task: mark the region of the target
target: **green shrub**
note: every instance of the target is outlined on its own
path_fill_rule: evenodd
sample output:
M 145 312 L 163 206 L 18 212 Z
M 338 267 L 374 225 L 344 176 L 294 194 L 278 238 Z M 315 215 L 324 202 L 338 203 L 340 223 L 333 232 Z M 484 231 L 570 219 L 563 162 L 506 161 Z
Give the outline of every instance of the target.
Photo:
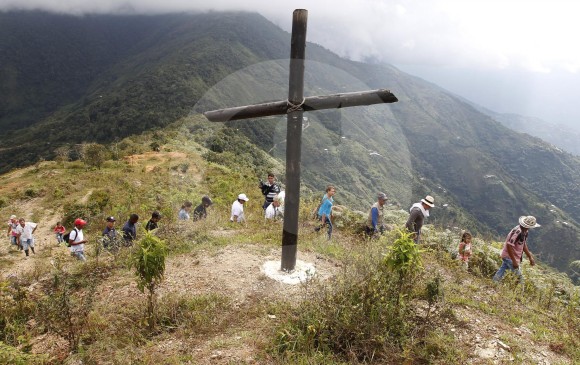
M 96 288 L 99 281 L 95 276 L 83 271 L 72 274 L 64 270 L 61 265 L 62 260 L 59 258 L 55 260 L 55 268 L 53 272 L 53 279 L 47 291 L 47 295 L 40 300 L 37 320 L 41 323 L 48 329 L 53 331 L 67 340 L 69 344 L 70 350 L 74 352 L 78 351 L 81 341 L 86 330 L 90 313 L 93 307 Z M 82 292 L 79 290 L 78 279 L 85 281 L 82 286 Z M 80 268 L 84 268 L 83 264 Z
M 0 364 L 21 365 L 25 365 L 48 364 L 50 363 L 46 355 L 40 355 L 26 354 L 14 347 L 7 345 L 0 341 Z
M 135 270 L 137 278 L 137 284 L 139 291 L 144 292 L 147 288 L 148 294 L 147 317 L 150 331 L 154 329 L 155 321 L 155 313 L 156 289 L 158 285 L 163 279 L 165 268 L 165 259 L 168 253 L 168 249 L 165 243 L 150 232 L 146 232 L 142 239 L 139 242 L 133 255 L 131 265 Z
M 38 196 L 39 194 L 39 190 L 34 188 L 27 188 L 24 192 L 24 196 L 28 198 L 33 198 Z
M 405 298 L 401 297 L 407 294 L 415 279 L 422 269 L 421 251 L 418 246 L 411 238 L 411 233 L 399 231 L 397 238 L 389 249 L 389 253 L 385 257 L 384 262 L 387 268 L 396 275 L 397 281 L 399 298 L 397 300 L 398 303 Z
M 411 315 L 408 304 L 416 276 L 422 271 L 420 252 L 408 234 L 400 232 L 398 237 L 389 249 L 389 253 L 381 259 L 373 252 L 363 252 L 361 256 L 357 257 L 352 269 L 347 270 L 330 285 L 314 290 L 319 296 L 300 305 L 290 320 L 282 324 L 275 341 L 276 352 L 287 358 L 299 353 L 313 354 L 320 353 L 338 356 L 339 360 L 367 362 L 374 360 L 394 360 L 393 355 L 405 340 L 408 335 L 408 326 Z
M 89 219 L 100 212 L 97 206 L 90 206 L 86 204 L 78 203 L 65 203 L 63 208 L 64 212 L 63 218 L 61 221 L 64 226 L 68 227 L 72 227 L 75 219 L 78 218 Z
M 27 341 L 28 331 L 25 325 L 33 315 L 36 307 L 35 302 L 29 298 L 29 292 L 26 287 L 26 283 L 16 280 L 11 283 L 7 282 L 0 282 L 0 340 L 6 344 L 14 346 L 20 346 Z
M 109 203 L 111 194 L 109 191 L 103 190 L 97 190 L 92 192 L 88 200 L 87 205 L 92 209 L 97 212 L 102 212 Z
M 469 260 L 469 270 L 478 276 L 491 278 L 499 268 L 501 261 L 498 254 L 484 245 L 481 250 L 478 250 L 472 253 Z

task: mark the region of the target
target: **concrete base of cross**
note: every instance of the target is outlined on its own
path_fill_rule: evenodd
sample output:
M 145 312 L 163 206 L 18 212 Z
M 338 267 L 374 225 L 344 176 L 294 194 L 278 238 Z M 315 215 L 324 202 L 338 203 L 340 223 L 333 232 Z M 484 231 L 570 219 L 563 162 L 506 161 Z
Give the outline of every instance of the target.
M 279 282 L 286 284 L 295 285 L 309 280 L 314 277 L 315 272 L 315 268 L 313 264 L 298 260 L 296 262 L 295 269 L 291 272 L 285 272 L 281 270 L 280 260 L 276 261 L 267 261 L 262 267 L 262 272 L 268 277 Z

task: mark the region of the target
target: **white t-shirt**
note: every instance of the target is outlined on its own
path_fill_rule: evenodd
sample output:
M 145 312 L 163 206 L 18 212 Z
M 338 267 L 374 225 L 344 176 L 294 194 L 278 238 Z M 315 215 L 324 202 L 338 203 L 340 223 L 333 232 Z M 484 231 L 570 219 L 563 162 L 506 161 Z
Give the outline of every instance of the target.
M 13 236 L 17 236 L 19 232 L 18 233 L 18 229 L 20 226 L 18 222 L 13 222 L 11 221 L 7 224 L 10 226 L 11 230 L 11 235 Z
M 245 219 L 243 209 L 244 211 L 243 205 L 237 200 L 233 203 L 232 207 L 230 221 L 234 222 L 234 216 L 237 216 L 237 222 L 243 222 Z
M 82 229 L 74 228 L 70 231 L 69 240 L 73 240 L 73 243 L 79 242 L 84 240 L 84 237 Z M 84 244 L 80 244 L 74 245 L 71 244 L 70 249 L 71 252 L 80 252 L 84 251 Z M 77 233 L 78 230 L 78 235 Z
M 25 222 L 25 226 L 24 227 L 20 226 L 20 230 L 21 234 L 20 238 L 22 242 L 23 241 L 33 238 L 32 233 L 32 231 L 36 228 L 37 224 L 35 223 L 29 222 Z
M 267 219 L 271 219 L 280 218 L 283 216 L 283 212 L 282 207 L 275 207 L 272 203 L 266 208 L 265 213 L 265 218 Z

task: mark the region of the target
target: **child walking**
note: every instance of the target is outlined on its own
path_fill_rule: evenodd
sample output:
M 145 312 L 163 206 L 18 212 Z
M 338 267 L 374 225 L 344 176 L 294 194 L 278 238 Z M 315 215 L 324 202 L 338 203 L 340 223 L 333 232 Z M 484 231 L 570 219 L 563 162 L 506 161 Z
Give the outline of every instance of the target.
M 472 247 L 471 249 L 472 241 L 472 237 L 471 233 L 466 231 L 467 232 L 464 232 L 461 238 L 461 242 L 460 242 L 458 247 L 459 257 L 458 257 L 465 269 L 469 268 L 468 267 L 469 258 L 472 252 Z
M 58 222 L 57 222 L 55 227 L 54 230 L 53 230 L 56 236 L 58 246 L 59 244 L 63 242 L 63 236 L 66 231 L 65 227 L 62 225 L 60 221 Z

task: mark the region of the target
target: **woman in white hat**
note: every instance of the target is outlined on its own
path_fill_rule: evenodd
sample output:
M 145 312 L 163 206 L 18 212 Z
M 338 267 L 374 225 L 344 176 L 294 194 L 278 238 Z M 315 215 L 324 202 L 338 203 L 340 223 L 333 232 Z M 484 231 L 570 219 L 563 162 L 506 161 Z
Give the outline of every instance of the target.
M 246 194 L 241 193 L 243 194 L 239 194 L 237 199 L 232 205 L 230 221 L 232 222 L 236 222 L 240 223 L 245 221 L 244 212 L 244 205 L 249 199 L 246 195 Z
M 522 260 L 523 253 L 525 252 L 530 262 L 531 266 L 535 265 L 535 261 L 531 253 L 528 248 L 527 242 L 528 232 L 529 229 L 539 227 L 534 216 L 521 216 L 519 219 L 519 225 L 513 228 L 509 233 L 506 238 L 501 255 L 502 261 L 502 265 L 496 273 L 493 278 L 494 281 L 500 281 L 503 277 L 508 269 L 513 272 L 521 278 L 521 272 L 519 266 Z

